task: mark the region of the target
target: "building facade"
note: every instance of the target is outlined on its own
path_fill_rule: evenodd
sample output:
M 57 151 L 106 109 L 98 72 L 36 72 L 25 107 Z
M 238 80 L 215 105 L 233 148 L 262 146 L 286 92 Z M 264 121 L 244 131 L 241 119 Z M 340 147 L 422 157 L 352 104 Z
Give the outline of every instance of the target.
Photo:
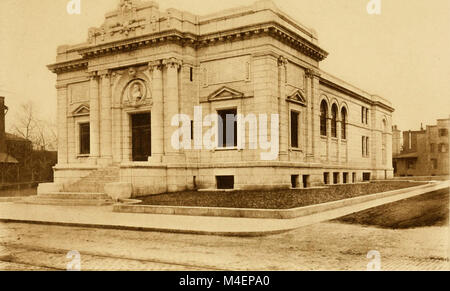
M 449 175 L 449 135 L 450 119 L 441 119 L 437 121 L 437 125 L 427 127 L 418 131 L 407 131 L 403 132 L 403 147 L 401 152 L 393 156 L 395 167 L 395 172 L 396 176 L 445 176 Z
M 58 132 L 58 164 L 55 168 L 55 184 L 42 186 L 41 191 L 72 190 L 68 185 L 93 177 L 105 185 L 106 192 L 121 192 L 123 196 L 136 196 L 189 189 L 242 189 L 302 187 L 359 182 L 364 180 L 392 178 L 392 114 L 394 110 L 388 100 L 365 92 L 321 70 L 319 64 L 329 54 L 319 46 L 316 32 L 302 25 L 277 8 L 271 1 L 259 1 L 249 7 L 242 7 L 204 16 L 199 16 L 174 9 L 160 11 L 156 2 L 121 0 L 117 10 L 107 14 L 103 26 L 89 29 L 87 42 L 72 46 L 64 45 L 57 49 L 57 62 L 48 68 L 57 74 Z M 189 139 L 182 138 L 183 147 L 173 145 L 180 119 L 184 129 L 191 127 Z M 234 123 L 221 122 L 220 116 L 235 117 Z M 270 159 L 261 158 L 273 149 L 275 143 L 277 149 Z M 267 128 L 267 132 L 253 129 L 253 118 L 257 119 L 258 129 Z M 262 146 L 264 139 L 273 147 Z M 102 181 L 100 172 L 109 178 Z M 205 141 L 213 143 L 205 148 Z

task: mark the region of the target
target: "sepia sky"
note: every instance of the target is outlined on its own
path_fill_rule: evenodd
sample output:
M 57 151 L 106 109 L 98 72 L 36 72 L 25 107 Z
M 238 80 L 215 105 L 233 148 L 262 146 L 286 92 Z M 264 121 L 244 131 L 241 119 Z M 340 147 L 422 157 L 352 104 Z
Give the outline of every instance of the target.
M 431 125 L 436 123 L 436 119 L 449 117 L 450 111 L 450 34 L 450 0 L 382 0 L 382 15 L 369 15 L 366 10 L 367 0 L 274 0 L 277 6 L 307 27 L 312 27 L 318 32 L 320 45 L 331 54 L 321 65 L 322 69 L 370 93 L 380 95 L 391 100 L 396 110 L 394 114 L 394 124 L 398 124 L 401 130 L 420 129 L 420 124 Z M 57 45 L 76 44 L 86 41 L 89 27 L 100 26 L 103 22 L 105 13 L 114 10 L 120 0 L 81 0 L 82 6 L 81 15 L 69 15 L 66 11 L 67 0 L 0 0 L 0 95 L 4 95 L 11 112 L 7 114 L 7 128 L 11 127 L 14 116 L 20 104 L 32 100 L 42 118 L 56 119 L 56 100 L 55 77 L 45 66 L 55 61 Z M 241 5 L 251 5 L 255 0 L 159 0 L 160 8 L 164 9 L 172 7 L 198 14 L 206 14 Z

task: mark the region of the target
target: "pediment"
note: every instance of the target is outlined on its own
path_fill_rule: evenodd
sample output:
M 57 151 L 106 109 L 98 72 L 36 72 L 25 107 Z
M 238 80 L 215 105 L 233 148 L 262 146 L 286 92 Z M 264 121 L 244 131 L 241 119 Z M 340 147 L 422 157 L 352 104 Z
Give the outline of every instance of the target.
M 307 105 L 307 101 L 305 95 L 305 93 L 301 90 L 299 90 L 297 89 L 289 95 L 288 94 L 287 101 L 295 103 L 300 105 L 305 106 Z
M 85 116 L 90 114 L 90 109 L 88 105 L 84 104 L 81 105 L 75 109 L 72 113 L 73 116 Z
M 244 97 L 244 93 L 238 91 L 228 87 L 223 87 L 219 89 L 218 89 L 208 96 L 208 101 L 213 101 L 226 100 L 233 99 L 242 98 Z

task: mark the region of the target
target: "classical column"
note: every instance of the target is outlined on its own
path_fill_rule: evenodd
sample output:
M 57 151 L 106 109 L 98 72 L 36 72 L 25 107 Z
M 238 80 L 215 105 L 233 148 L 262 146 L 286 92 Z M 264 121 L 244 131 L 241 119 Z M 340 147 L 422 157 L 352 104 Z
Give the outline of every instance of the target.
M 91 161 L 96 164 L 97 160 L 99 156 L 100 142 L 100 130 L 99 107 L 99 94 L 98 89 L 99 91 L 98 77 L 96 73 L 91 75 L 90 84 L 90 88 L 89 93 L 90 91 L 90 153 Z
M 313 68 L 306 69 L 306 75 L 308 80 L 307 84 L 309 84 L 308 89 L 310 92 L 309 96 L 310 100 L 308 100 L 311 112 L 308 116 L 308 122 L 311 122 L 308 125 L 309 149 L 307 152 L 309 156 L 309 161 L 318 163 L 321 159 L 320 146 L 321 146 L 320 125 L 320 86 L 319 82 L 320 78 L 320 74 L 319 71 Z
M 311 162 L 314 156 L 313 149 L 313 145 L 314 131 L 313 124 L 314 114 L 313 110 L 314 106 L 314 97 L 312 85 L 312 79 L 313 75 L 311 70 L 307 70 L 305 75 L 306 79 L 306 86 L 305 84 L 307 95 L 307 123 L 306 146 L 306 161 Z
M 289 154 L 288 156 L 290 146 L 289 141 L 289 122 L 288 105 L 286 101 L 286 90 L 287 64 L 288 60 L 281 55 L 278 59 L 279 85 L 279 119 L 280 127 L 279 131 L 280 136 L 279 141 L 280 147 L 280 151 L 279 155 L 280 157 L 280 161 L 285 161 L 289 160 Z
M 342 135 L 341 118 L 338 118 L 338 119 L 336 123 L 337 129 L 336 127 L 337 137 L 337 163 L 340 164 L 341 164 L 341 149 Z M 338 110 L 338 116 L 340 116 L 340 112 Z
M 164 109 L 163 86 L 162 64 L 160 60 L 149 63 L 149 67 L 150 73 L 152 77 L 152 99 L 153 103 L 151 113 L 151 123 L 152 145 L 152 155 L 149 159 L 150 162 L 160 163 L 164 154 L 164 127 L 165 129 L 164 120 Z
M 67 116 L 67 86 L 57 86 L 57 119 L 58 125 L 57 123 L 58 131 L 58 165 L 63 165 L 68 163 L 68 139 Z
M 173 162 L 179 162 L 178 158 L 179 150 L 174 148 L 171 141 L 172 135 L 176 128 L 172 128 L 171 123 L 173 117 L 179 114 L 179 99 L 178 72 L 181 67 L 182 62 L 175 58 L 171 58 L 163 60 L 163 65 L 167 66 L 167 71 L 166 90 L 164 98 L 164 142 L 165 154 L 167 157 L 166 161 Z
M 111 76 L 109 71 L 101 72 L 101 106 L 100 115 L 101 119 L 100 126 L 100 137 L 101 155 L 102 161 L 106 164 L 112 163 L 112 111 L 111 80 Z

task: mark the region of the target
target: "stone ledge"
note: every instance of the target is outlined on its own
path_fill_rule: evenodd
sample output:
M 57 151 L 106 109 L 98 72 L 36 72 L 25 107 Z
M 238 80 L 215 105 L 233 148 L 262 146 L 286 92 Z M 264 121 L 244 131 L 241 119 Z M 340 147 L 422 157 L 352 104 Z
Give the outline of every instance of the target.
M 428 190 L 432 191 L 437 190 L 435 186 L 440 185 L 435 183 L 429 183 L 429 184 L 386 192 L 363 196 L 337 201 L 297 208 L 292 209 L 280 210 L 249 209 L 219 208 L 191 207 L 159 206 L 135 205 L 114 205 L 113 211 L 123 213 L 153 214 L 168 215 L 199 216 L 220 217 L 243 218 L 274 219 L 292 219 L 344 207 L 371 201 L 401 194 L 416 190 Z

